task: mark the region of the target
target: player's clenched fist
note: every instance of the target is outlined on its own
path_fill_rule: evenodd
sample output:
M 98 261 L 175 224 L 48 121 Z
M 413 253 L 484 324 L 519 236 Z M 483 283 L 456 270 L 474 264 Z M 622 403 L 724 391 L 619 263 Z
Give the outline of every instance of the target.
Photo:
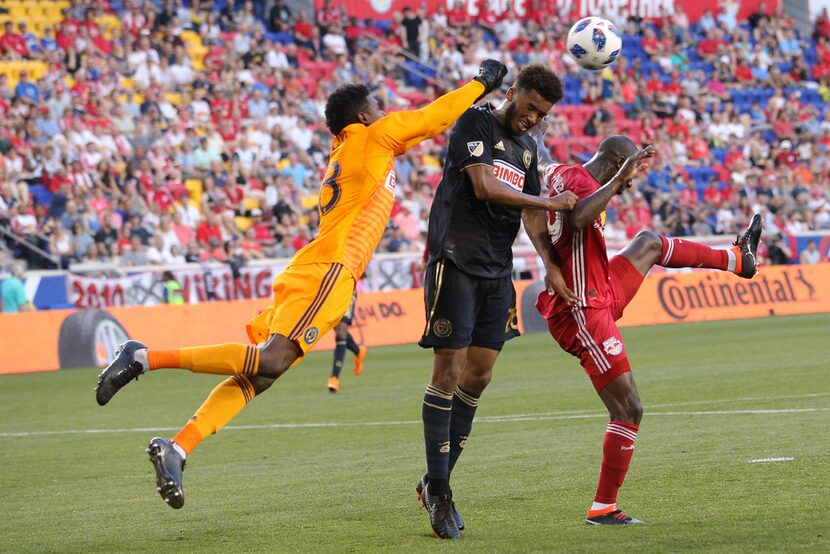
M 571 210 L 578 200 L 577 195 L 570 191 L 565 191 L 557 195 L 549 198 L 548 199 L 547 211 L 564 211 Z
M 478 74 L 473 80 L 477 81 L 483 84 L 486 89 L 479 99 L 501 86 L 503 80 L 507 73 L 507 68 L 504 64 L 497 60 L 492 59 L 488 59 L 481 62 Z

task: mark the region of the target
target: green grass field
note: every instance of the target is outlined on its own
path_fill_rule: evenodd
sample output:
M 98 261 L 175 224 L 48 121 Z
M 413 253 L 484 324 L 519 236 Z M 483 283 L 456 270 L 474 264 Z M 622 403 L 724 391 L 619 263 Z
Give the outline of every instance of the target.
M 621 507 L 649 524 L 630 528 L 593 528 L 582 523 L 595 488 L 606 416 L 582 369 L 546 336 L 534 335 L 510 342 L 497 365 L 495 378 L 483 399 L 471 439 L 453 477 L 456 501 L 468 524 L 463 542 L 439 544 L 431 533 L 425 513 L 418 508 L 412 488 L 424 469 L 420 405 L 431 362 L 430 354 L 413 346 L 372 349 L 363 376 L 344 375 L 341 393 L 333 397 L 324 389 L 331 355 L 317 352 L 254 402 L 226 430 L 204 442 L 192 455 L 185 473 L 186 506 L 179 512 L 166 507 L 155 491 L 154 474 L 143 448 L 153 435 L 170 436 L 196 409 L 219 378 L 172 371 L 155 373 L 127 386 L 105 409 L 95 405 L 96 369 L 0 377 L 0 492 L 0 552 L 212 552 L 425 551 L 439 547 L 474 552 L 558 551 L 563 552 L 672 552 L 698 550 L 725 552 L 830 551 L 830 313 L 822 315 L 629 329 L 624 334 L 646 410 L 632 467 L 620 497 Z M 752 459 L 791 457 L 791 462 L 751 463 Z

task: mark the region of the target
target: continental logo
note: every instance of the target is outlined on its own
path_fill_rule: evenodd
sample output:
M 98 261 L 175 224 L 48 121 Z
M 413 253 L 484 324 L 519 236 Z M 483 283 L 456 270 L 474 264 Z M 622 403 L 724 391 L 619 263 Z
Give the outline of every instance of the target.
M 667 275 L 660 278 L 657 289 L 660 304 L 665 313 L 675 320 L 682 321 L 689 317 L 692 310 L 717 308 L 724 309 L 748 306 L 768 306 L 772 313 L 776 306 L 794 303 L 810 302 L 814 300 L 816 292 L 814 284 L 806 277 L 802 268 L 780 271 L 773 278 L 762 273 L 751 280 L 737 280 L 725 273 L 685 274 L 682 281 L 675 276 Z M 689 275 L 699 276 L 694 282 L 690 282 Z
M 525 172 L 506 162 L 496 159 L 498 160 L 494 160 L 494 175 L 497 179 L 506 184 L 519 191 L 523 190 L 525 182 Z

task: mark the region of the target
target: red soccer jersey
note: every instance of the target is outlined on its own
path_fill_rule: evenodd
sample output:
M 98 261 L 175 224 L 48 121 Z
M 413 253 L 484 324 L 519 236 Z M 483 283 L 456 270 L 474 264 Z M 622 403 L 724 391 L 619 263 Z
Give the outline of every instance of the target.
M 560 214 L 554 212 L 548 214 L 548 226 L 550 238 L 555 252 L 562 265 L 561 270 L 567 286 L 579 297 L 578 305 L 582 307 L 601 308 L 610 305 L 612 299 L 608 274 L 608 260 L 603 230 L 605 213 L 600 214 L 588 227 L 577 230 L 570 226 Z M 591 195 L 601 186 L 582 165 L 571 166 L 559 165 L 549 167 L 545 172 L 544 178 L 552 197 L 566 190 L 572 191 L 580 200 Z M 557 295 L 549 296 L 545 290 L 541 292 L 536 306 L 546 318 L 569 308 L 568 302 Z

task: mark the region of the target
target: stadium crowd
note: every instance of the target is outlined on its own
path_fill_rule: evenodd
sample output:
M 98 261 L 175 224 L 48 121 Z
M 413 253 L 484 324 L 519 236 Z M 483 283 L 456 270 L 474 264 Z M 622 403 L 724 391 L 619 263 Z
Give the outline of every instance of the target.
M 830 117 L 830 20 L 825 12 L 817 19 L 812 37 L 799 34 L 791 17 L 761 7 L 744 23 L 736 20 L 737 4 L 729 3 L 692 25 L 681 9 L 650 22 L 603 13 L 624 31 L 623 55 L 611 68 L 598 72 L 581 71 L 565 51 L 564 38 L 575 17 L 538 7 L 530 21 L 486 15 L 475 22 L 454 8 L 433 14 L 407 9 L 390 21 L 359 21 L 327 3 L 312 22 L 304 13 L 293 13 L 279 0 L 266 12 L 264 2 L 186 1 L 65 1 L 52 4 L 36 17 L 5 0 L 0 55 L 0 224 L 61 259 L 61 263 L 109 261 L 121 266 L 289 256 L 313 239 L 317 230 L 316 194 L 331 141 L 322 115 L 327 95 L 342 83 L 358 80 L 368 83 L 389 110 L 421 105 L 476 73 L 479 60 L 495 56 L 514 69 L 532 61 L 549 64 L 563 78 L 565 97 L 548 118 L 547 141 L 556 162 L 585 161 L 601 137 L 618 132 L 657 147 L 659 155 L 647 180 L 634 192 L 618 197 L 607 216 L 608 241 L 622 241 L 646 227 L 677 236 L 735 234 L 755 210 L 765 214 L 767 237 L 830 229 Z M 423 251 L 429 205 L 440 177 L 444 136 L 396 160 L 399 199 L 380 249 L 388 252 Z M 45 260 L 9 238 L 0 238 L 31 266 L 44 266 Z

